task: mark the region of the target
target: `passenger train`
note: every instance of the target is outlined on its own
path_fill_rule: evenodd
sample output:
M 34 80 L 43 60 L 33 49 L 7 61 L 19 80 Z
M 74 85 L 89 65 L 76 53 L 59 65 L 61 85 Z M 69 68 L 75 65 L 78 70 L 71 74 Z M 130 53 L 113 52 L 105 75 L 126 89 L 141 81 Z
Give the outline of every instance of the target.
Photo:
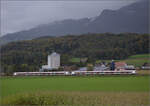
M 94 75 L 129 75 L 136 74 L 136 71 L 134 70 L 126 70 L 122 71 L 71 71 L 73 72 L 68 71 L 64 71 L 56 72 L 57 71 L 53 72 L 14 72 L 14 74 L 12 75 L 17 76 L 79 76 Z

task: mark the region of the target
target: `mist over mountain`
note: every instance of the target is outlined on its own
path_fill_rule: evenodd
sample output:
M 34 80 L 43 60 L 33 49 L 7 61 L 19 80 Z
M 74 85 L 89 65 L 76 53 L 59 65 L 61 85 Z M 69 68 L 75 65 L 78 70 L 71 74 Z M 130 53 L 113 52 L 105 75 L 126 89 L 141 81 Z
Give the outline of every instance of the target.
M 8 34 L 0 38 L 0 44 L 1 44 L 13 41 L 24 40 L 28 40 L 44 36 L 60 36 L 70 34 L 74 34 L 76 35 L 86 33 L 103 33 L 107 32 L 114 33 L 122 33 L 126 32 L 135 33 L 148 33 L 148 0 L 144 0 L 144 1 L 137 2 L 121 8 L 117 10 L 107 10 L 109 9 L 103 10 L 103 11 L 99 16 L 92 18 L 85 18 L 77 20 L 71 19 L 64 20 L 51 23 L 43 25 L 33 28 L 29 30 L 22 31 L 14 33 Z

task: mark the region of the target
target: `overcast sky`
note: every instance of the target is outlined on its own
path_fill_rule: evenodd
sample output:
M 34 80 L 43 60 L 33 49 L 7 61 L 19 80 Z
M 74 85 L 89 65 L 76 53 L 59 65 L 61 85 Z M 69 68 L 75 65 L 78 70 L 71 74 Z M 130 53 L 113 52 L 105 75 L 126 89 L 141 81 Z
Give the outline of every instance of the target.
M 90 1 L 45 1 L 13 1 L 9 0 L 11 1 L 1 1 L 1 36 L 7 33 L 11 33 L 23 30 L 29 29 L 41 24 L 49 23 L 55 21 L 72 18 L 72 19 L 76 19 L 88 17 L 94 17 L 98 15 L 102 12 L 103 9 L 112 9 L 114 10 L 126 5 L 130 4 L 136 1 L 137 0 L 110 0 Z

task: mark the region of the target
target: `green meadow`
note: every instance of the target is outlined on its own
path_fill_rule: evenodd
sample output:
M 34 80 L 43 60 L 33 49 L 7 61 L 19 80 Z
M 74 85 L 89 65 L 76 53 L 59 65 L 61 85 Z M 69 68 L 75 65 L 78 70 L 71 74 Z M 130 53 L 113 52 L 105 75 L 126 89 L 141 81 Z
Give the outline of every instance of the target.
M 107 101 L 111 101 L 109 103 L 115 106 L 122 106 L 121 103 L 124 102 L 128 102 L 127 106 L 128 105 L 132 104 L 132 106 L 138 106 L 138 104 L 143 104 L 141 105 L 146 106 L 148 105 L 148 101 L 149 95 L 147 95 L 149 91 L 149 76 L 100 76 L 94 77 L 90 76 L 80 77 L 75 77 L 67 76 L 69 77 L 57 76 L 41 77 L 43 76 L 39 77 L 4 77 L 0 78 L 1 84 L 1 96 L 2 104 L 15 104 L 19 105 L 30 104 L 30 105 L 38 103 L 39 106 L 40 102 L 38 101 L 41 97 L 45 98 L 42 100 L 49 105 L 63 105 L 64 103 L 70 105 L 72 104 L 81 105 L 92 105 L 91 103 L 97 104 L 98 105 L 102 105 L 102 103 L 104 103 L 109 104 L 105 102 Z M 121 99 L 119 99 L 123 97 L 125 97 L 124 101 Z M 133 101 L 129 100 L 131 99 L 136 99 Z M 99 100 L 103 100 L 103 102 L 99 102 Z M 78 101 L 79 98 L 82 101 Z M 118 105 L 114 105 L 118 102 Z M 106 96 L 108 96 L 107 100 L 106 97 Z M 114 99 L 113 103 L 111 100 L 113 100 Z M 68 98 L 72 98 L 71 100 Z M 49 104 L 49 100 L 51 101 Z M 63 100 L 64 102 L 63 104 L 62 102 Z M 89 101 L 86 100 L 89 99 Z
M 150 63 L 149 59 L 150 61 L 150 54 L 140 54 L 138 55 L 129 56 L 127 59 L 123 60 L 116 60 L 114 61 L 119 62 L 120 61 L 125 62 L 130 65 L 134 65 L 135 67 L 139 67 L 143 65 L 145 63 Z M 97 60 L 96 63 L 99 63 L 103 61 L 107 62 L 111 62 L 111 60 Z M 75 60 L 77 61 L 77 57 Z
M 134 55 L 129 57 L 129 58 L 123 61 L 127 62 L 125 63 L 132 64 L 137 67 L 141 66 L 145 63 L 150 63 L 149 58 L 150 60 L 150 54 L 142 54 L 140 55 Z
M 138 55 L 134 55 L 129 57 L 129 59 L 134 59 L 139 58 L 137 59 L 142 58 L 144 58 L 142 59 L 147 58 L 145 59 L 150 58 L 150 54 L 140 54 Z
M 90 91 L 99 91 L 116 92 L 125 91 L 125 92 L 135 91 L 139 92 L 140 91 L 149 91 L 149 77 L 147 76 L 137 76 L 139 77 L 133 76 L 123 76 L 121 77 L 117 76 L 111 77 L 113 76 L 107 77 L 109 76 L 93 77 L 70 77 L 62 77 L 54 76 L 52 77 L 16 77 L 12 78 L 12 77 L 5 78 L 1 78 L 1 82 L 2 96 L 6 96 L 11 94 L 15 94 L 20 92 L 41 91 L 39 90 L 45 91 L 49 90 L 50 91 Z

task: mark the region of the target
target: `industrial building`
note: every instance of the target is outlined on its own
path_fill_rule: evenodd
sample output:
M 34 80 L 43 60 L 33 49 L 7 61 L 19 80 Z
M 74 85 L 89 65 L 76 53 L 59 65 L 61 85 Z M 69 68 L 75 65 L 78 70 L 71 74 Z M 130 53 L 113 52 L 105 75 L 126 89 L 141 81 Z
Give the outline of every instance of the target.
M 49 70 L 58 69 L 60 66 L 60 54 L 59 54 L 55 52 L 54 52 L 49 55 L 48 56 L 47 61 L 48 59 L 48 64 L 47 65 L 43 65 L 42 68 L 42 70 L 46 70 L 44 69 Z

